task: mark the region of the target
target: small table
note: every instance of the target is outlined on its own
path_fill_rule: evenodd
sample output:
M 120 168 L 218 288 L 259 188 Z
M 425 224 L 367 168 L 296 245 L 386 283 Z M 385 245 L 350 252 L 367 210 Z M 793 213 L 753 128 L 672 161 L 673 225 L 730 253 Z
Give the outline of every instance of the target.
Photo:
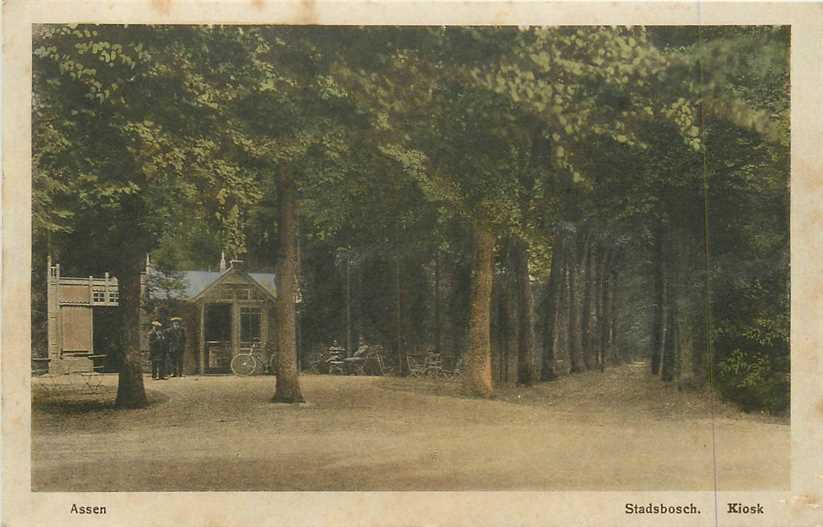
M 356 356 L 343 359 L 343 363 L 345 364 L 346 373 L 349 374 L 354 373 L 355 375 L 364 374 L 364 370 L 366 361 L 366 358 L 361 356 L 359 357 Z

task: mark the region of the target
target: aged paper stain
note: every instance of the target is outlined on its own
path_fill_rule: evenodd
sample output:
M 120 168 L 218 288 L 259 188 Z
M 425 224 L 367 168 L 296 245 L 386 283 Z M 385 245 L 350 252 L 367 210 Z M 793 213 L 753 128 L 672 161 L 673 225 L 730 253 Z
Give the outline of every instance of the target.
M 294 23 L 300 25 L 314 25 L 318 23 L 318 17 L 317 8 L 315 0 L 301 0 L 298 5 L 298 12 L 297 17 Z M 259 1 L 263 0 L 256 0 Z
M 152 8 L 159 13 L 165 15 L 169 15 L 170 11 L 172 0 L 152 0 Z

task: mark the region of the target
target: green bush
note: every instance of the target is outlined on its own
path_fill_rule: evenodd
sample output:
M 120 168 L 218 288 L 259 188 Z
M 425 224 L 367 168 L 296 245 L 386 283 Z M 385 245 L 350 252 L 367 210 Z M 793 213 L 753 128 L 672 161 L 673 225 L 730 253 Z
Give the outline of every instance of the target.
M 745 352 L 737 348 L 718 364 L 718 387 L 724 397 L 737 403 L 746 411 L 760 410 L 775 414 L 784 414 L 789 408 L 790 378 L 787 365 L 781 364 L 781 360 L 761 351 Z

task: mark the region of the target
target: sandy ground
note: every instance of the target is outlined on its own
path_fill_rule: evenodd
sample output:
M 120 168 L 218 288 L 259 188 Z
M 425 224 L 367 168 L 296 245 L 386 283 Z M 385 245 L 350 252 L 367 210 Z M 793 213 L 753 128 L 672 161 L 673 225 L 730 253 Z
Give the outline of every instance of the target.
M 745 415 L 702 394 L 680 391 L 649 376 L 641 363 L 564 378 L 532 388 L 514 387 L 499 388 L 494 401 L 461 398 L 457 382 L 444 380 L 306 375 L 302 382 L 308 404 L 299 406 L 270 404 L 274 381 L 272 377 L 208 376 L 145 382 L 152 405 L 144 410 L 118 411 L 110 408 L 117 376 L 106 376 L 104 389 L 96 395 L 82 394 L 77 387 L 56 389 L 50 395 L 35 391 L 32 419 L 33 491 L 302 490 L 712 490 L 716 463 L 718 488 L 728 490 L 788 489 L 790 438 L 787 420 Z

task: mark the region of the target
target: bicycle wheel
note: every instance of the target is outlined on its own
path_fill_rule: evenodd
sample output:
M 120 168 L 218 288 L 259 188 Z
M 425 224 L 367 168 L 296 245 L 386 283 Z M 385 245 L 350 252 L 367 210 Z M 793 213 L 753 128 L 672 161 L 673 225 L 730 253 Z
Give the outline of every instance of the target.
M 257 364 L 253 355 L 247 354 L 239 354 L 233 358 L 230 364 L 232 370 L 236 375 L 245 376 L 251 375 L 256 369 Z

